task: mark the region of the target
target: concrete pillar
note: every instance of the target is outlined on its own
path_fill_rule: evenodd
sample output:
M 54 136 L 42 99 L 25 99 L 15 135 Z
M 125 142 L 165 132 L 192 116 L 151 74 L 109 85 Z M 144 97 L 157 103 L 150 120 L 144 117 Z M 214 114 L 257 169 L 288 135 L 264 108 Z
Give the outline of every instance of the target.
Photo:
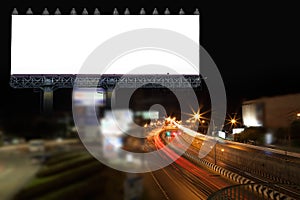
M 43 113 L 46 114 L 51 114 L 53 109 L 53 91 L 52 87 L 44 87 L 42 93 L 43 91 Z

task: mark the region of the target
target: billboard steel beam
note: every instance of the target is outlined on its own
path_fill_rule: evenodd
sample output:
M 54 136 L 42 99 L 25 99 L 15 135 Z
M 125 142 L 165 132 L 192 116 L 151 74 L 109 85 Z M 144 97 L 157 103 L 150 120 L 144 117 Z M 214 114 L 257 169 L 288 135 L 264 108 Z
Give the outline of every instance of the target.
M 201 77 L 196 75 L 123 75 L 107 75 L 99 76 L 95 75 L 93 76 L 89 75 L 83 76 L 85 75 L 12 75 L 10 81 L 11 87 L 16 88 L 38 88 L 42 89 L 46 87 L 54 90 L 60 88 L 65 88 L 82 87 L 86 88 L 97 87 L 101 87 L 105 89 L 110 89 L 115 87 L 117 83 L 119 88 L 163 88 L 166 86 L 170 88 L 184 88 L 191 87 L 196 88 L 201 86 Z M 150 84 L 144 84 L 150 82 Z

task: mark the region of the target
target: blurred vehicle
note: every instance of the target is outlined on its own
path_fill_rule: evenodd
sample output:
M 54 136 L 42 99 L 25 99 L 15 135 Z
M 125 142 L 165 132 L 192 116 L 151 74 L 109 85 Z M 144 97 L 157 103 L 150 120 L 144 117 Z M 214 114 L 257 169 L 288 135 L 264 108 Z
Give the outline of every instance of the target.
M 59 137 L 57 139 L 56 137 L 56 142 L 60 142 L 59 143 L 63 142 L 63 138 Z
M 6 139 L 3 140 L 3 145 L 10 145 L 11 141 Z
M 38 139 L 32 139 L 34 140 L 30 140 L 29 143 L 29 151 L 32 152 L 44 152 L 45 150 L 45 145 L 44 140 Z
M 12 140 L 12 144 L 19 144 L 20 142 L 18 138 L 13 138 Z
M 41 164 L 45 162 L 50 158 L 51 158 L 51 154 L 42 153 L 38 153 L 31 156 L 31 163 L 34 164 Z

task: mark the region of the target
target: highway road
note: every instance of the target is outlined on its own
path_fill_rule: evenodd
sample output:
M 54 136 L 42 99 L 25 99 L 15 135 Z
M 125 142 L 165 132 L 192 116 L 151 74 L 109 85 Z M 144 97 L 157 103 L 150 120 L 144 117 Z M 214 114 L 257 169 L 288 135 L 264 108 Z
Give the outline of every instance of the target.
M 73 144 L 77 144 L 79 143 L 79 139 L 59 139 L 57 140 L 43 140 L 45 141 L 44 146 L 45 144 L 46 149 L 49 149 L 60 146 L 64 146 Z M 0 154 L 1 152 L 22 151 L 28 151 L 29 149 L 29 143 L 20 143 L 22 144 L 18 144 L 10 145 L 0 146 Z
M 174 151 L 167 147 L 166 147 L 161 135 L 157 134 L 152 136 L 152 142 L 157 149 L 163 149 L 164 154 L 170 158 L 175 160 L 173 161 L 175 162 L 164 168 L 150 173 L 155 183 L 162 193 L 165 199 L 179 200 L 183 199 L 187 199 L 191 200 L 196 199 L 206 199 L 211 194 L 225 187 L 236 184 L 234 182 L 228 179 L 221 176 L 215 172 L 208 169 L 197 166 L 188 160 L 182 157 L 176 158 L 178 157 Z
M 0 200 L 8 200 L 12 198 L 35 174 L 40 168 L 40 163 L 33 163 L 32 156 L 33 154 L 28 151 L 28 143 L 24 144 L 10 145 L 0 147 Z M 69 144 L 74 144 L 78 142 L 78 140 L 72 140 L 57 141 L 55 140 L 50 141 L 46 141 L 45 145 L 47 150 L 48 151 L 44 153 L 49 153 L 57 150 L 55 147 L 61 146 L 68 147 Z M 71 148 L 77 148 L 72 146 Z
M 167 137 L 166 130 L 167 129 L 157 134 L 151 134 L 154 146 L 158 149 L 162 149 L 167 157 L 173 159 L 174 163 L 163 169 L 153 173 L 153 175 L 157 181 L 156 182 L 160 183 L 163 193 L 166 194 L 172 193 L 166 198 L 177 199 L 181 193 L 190 194 L 189 199 L 199 198 L 202 199 L 206 199 L 210 193 L 211 194 L 227 186 L 238 184 L 233 182 L 203 167 L 197 166 L 184 157 L 180 157 L 175 153 L 179 150 L 184 151 L 186 150 L 182 148 L 188 143 L 182 146 L 182 137 L 186 138 L 184 132 L 182 135 L 173 137 Z M 284 156 L 279 153 L 273 161 L 271 156 L 275 154 L 274 152 L 270 153 L 262 152 L 259 150 L 243 146 L 241 147 L 237 144 L 218 143 L 216 146 L 216 158 L 217 164 L 258 183 L 261 182 L 266 182 L 270 183 L 268 180 L 260 178 L 254 174 L 249 173 L 241 168 L 239 170 L 239 166 L 252 167 L 248 164 L 258 165 L 258 169 L 263 161 L 268 167 L 276 168 L 276 162 L 284 157 Z M 293 188 L 280 184 L 277 184 L 273 186 L 283 192 L 294 197 L 300 198 L 297 189 L 293 185 Z M 196 140 L 192 141 L 194 138 L 189 136 L 191 145 L 187 150 L 195 156 L 197 157 L 203 141 Z M 208 155 L 204 158 L 213 163 L 215 162 L 214 151 L 214 147 L 210 147 Z M 247 193 L 253 200 L 257 197 L 255 193 Z M 166 148 L 166 143 L 171 143 L 170 148 Z M 240 163 L 233 163 L 232 160 L 238 160 Z M 271 161 L 265 159 L 268 155 Z M 297 158 L 291 158 L 297 162 Z M 273 177 L 268 176 L 270 180 Z M 172 195 L 174 191 L 176 195 Z M 299 173 L 299 170 L 294 173 Z M 263 154 L 264 157 L 260 158 Z M 300 166 L 293 164 L 297 167 Z
M 300 188 L 299 184 L 300 172 L 300 160 L 298 157 L 288 156 L 268 151 L 268 148 L 261 150 L 255 148 L 251 148 L 251 146 L 232 142 L 222 141 L 224 142 L 219 142 L 213 147 L 211 151 L 204 159 L 212 163 L 215 163 L 220 166 L 243 176 L 256 182 L 260 182 L 280 184 L 280 186 L 276 187 L 278 190 L 285 191 L 285 193 L 294 197 L 297 199 L 300 198 Z M 188 151 L 195 156 L 198 156 L 201 147 L 206 141 L 201 138 L 196 138 L 186 135 L 182 135 L 187 142 L 192 144 Z
M 27 153 L 21 152 L 6 151 L 2 151 L 1 153 L 0 151 L 0 199 L 2 200 L 6 200 L 10 199 L 22 188 L 24 184 L 30 180 L 38 170 L 40 166 L 32 164 L 31 161 L 30 157 Z

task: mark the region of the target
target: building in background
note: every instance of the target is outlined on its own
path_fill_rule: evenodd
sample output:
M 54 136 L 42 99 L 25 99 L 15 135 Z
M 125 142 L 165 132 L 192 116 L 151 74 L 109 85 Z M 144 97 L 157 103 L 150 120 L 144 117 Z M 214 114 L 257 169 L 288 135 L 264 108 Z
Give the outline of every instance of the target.
M 243 124 L 247 127 L 257 127 L 262 126 L 274 130 L 280 128 L 289 127 L 293 121 L 300 118 L 300 93 L 295 94 L 291 94 L 279 96 L 269 97 L 264 97 L 257 99 L 252 100 L 243 102 L 242 109 L 242 114 Z

